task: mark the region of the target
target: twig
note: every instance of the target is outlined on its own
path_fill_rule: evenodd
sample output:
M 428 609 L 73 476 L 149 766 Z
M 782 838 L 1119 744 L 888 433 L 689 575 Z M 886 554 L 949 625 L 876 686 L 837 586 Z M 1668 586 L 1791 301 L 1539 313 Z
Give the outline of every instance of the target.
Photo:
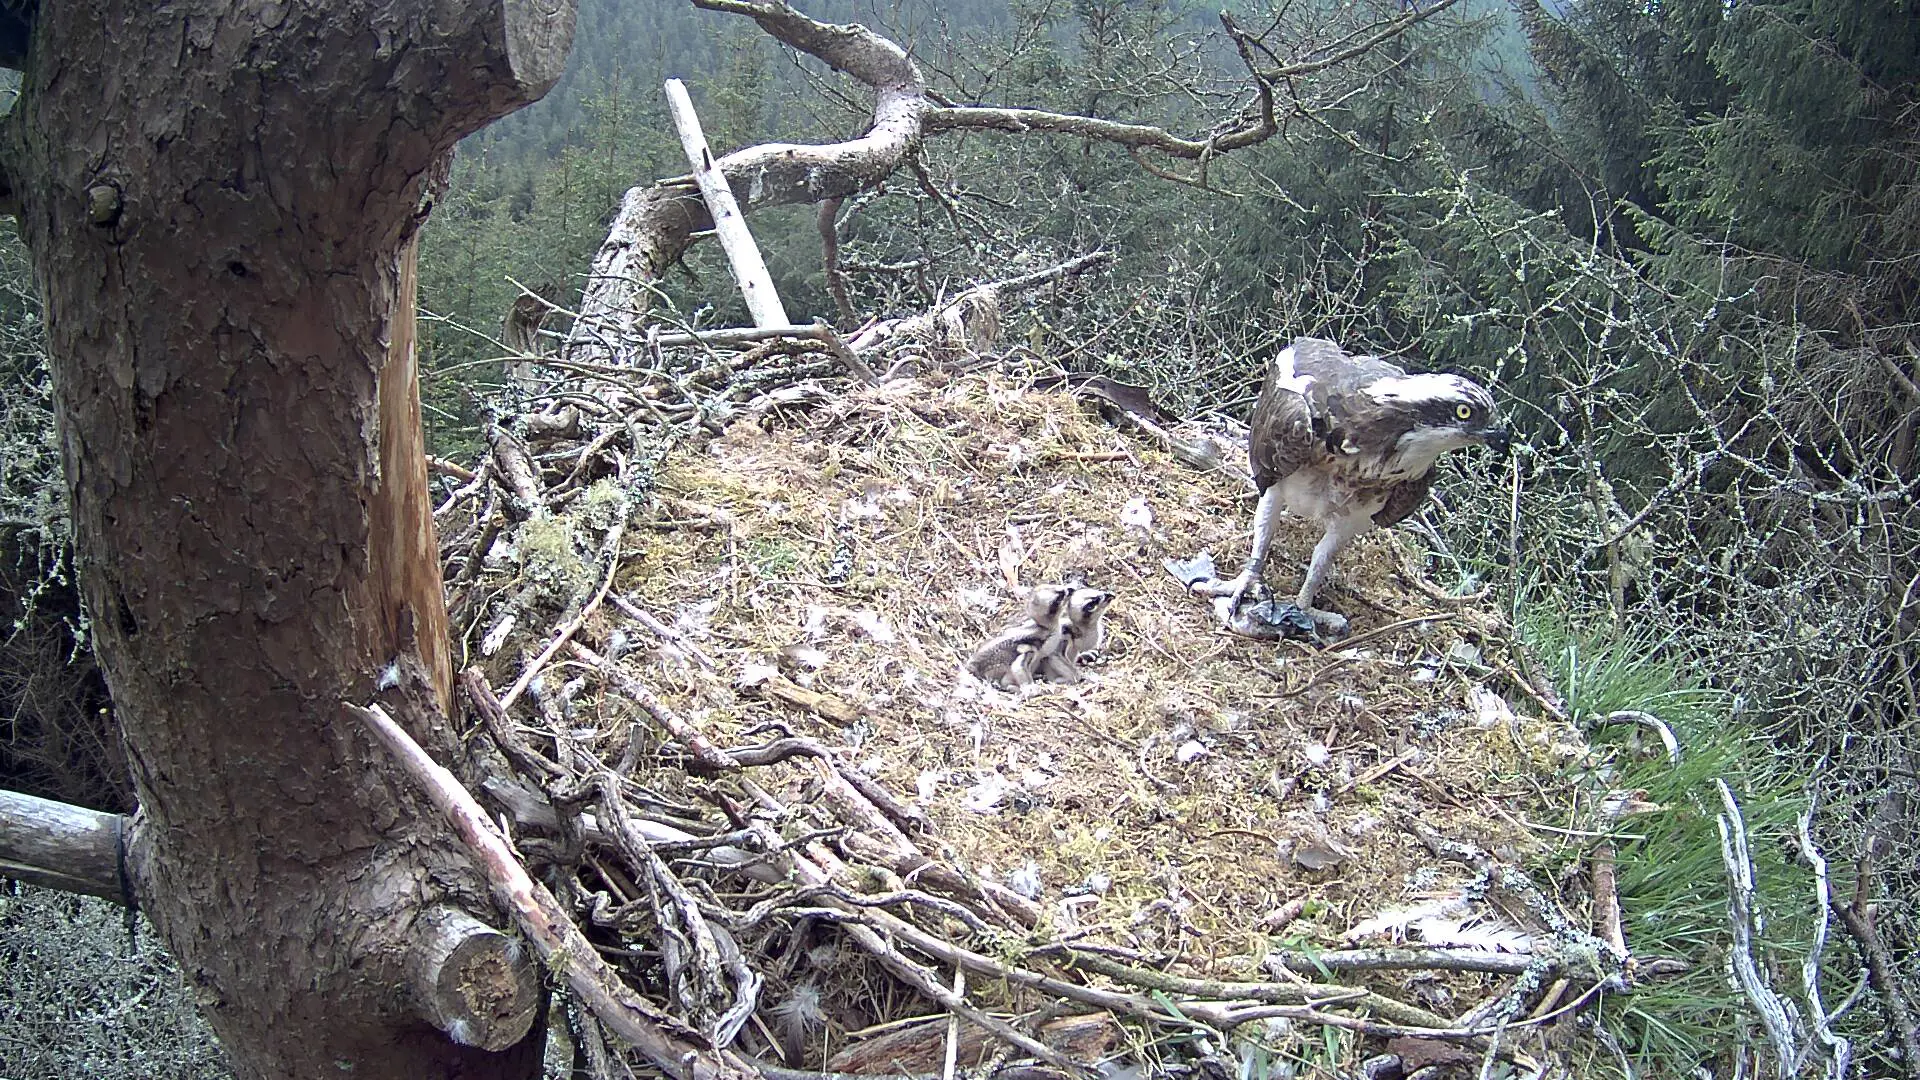
M 570 642 L 569 647 L 573 654 L 599 670 L 620 693 L 640 706 L 670 735 L 684 746 L 703 767 L 714 772 L 735 771 L 740 767 L 729 757 L 720 751 L 697 729 L 667 706 L 650 690 L 610 661 L 577 642 Z
M 1911 1007 L 1897 981 L 1894 959 L 1878 932 L 1870 900 L 1873 877 L 1872 862 L 1879 840 L 1871 839 L 1857 862 L 1855 891 L 1851 903 L 1843 905 L 1836 900 L 1833 906 L 1836 914 L 1855 942 L 1869 976 L 1869 983 L 1880 996 L 1902 1045 L 1902 1067 L 1909 1080 L 1920 1077 L 1920 1036 Z
M 948 1018 L 945 1037 L 945 1048 L 942 1072 L 942 1080 L 954 1080 L 956 1068 L 960 1029 L 959 1025 L 960 1017 L 957 1012 L 950 1012 Z M 964 968 L 955 966 L 952 992 L 956 997 L 964 994 L 966 982 Z
M 931 831 L 931 822 L 919 809 L 899 800 L 887 788 L 856 768 L 845 763 L 834 753 L 816 740 L 803 737 L 787 737 L 759 747 L 729 750 L 728 755 L 740 765 L 757 767 L 773 764 L 797 756 L 811 756 L 823 763 L 839 780 L 849 786 L 870 805 L 858 814 L 863 820 L 850 822 L 853 826 L 873 831 L 890 830 L 895 826 L 907 832 L 926 833 Z
M 1659 736 L 1668 754 L 1670 764 L 1679 765 L 1681 749 L 1676 736 L 1671 727 L 1651 713 L 1639 710 L 1620 710 L 1610 713 L 1606 718 L 1606 722 L 1610 724 L 1631 723 L 1650 728 Z
M 1833 904 L 1827 860 L 1813 840 L 1812 823 L 1817 809 L 1822 767 L 1816 767 L 1808 787 L 1815 793 L 1797 821 L 1796 836 L 1800 850 L 1814 874 L 1817 915 L 1813 938 L 1802 964 L 1802 986 L 1814 1034 L 1825 1048 L 1826 1073 L 1833 1080 L 1846 1080 L 1851 1059 L 1851 1043 L 1831 1030 L 1832 1019 L 1824 1008 L 1820 986 L 1821 965 L 1826 947 Z
M 602 583 L 588 603 L 561 627 L 552 640 L 498 701 L 502 712 L 507 711 L 557 653 L 570 642 L 574 634 L 598 609 L 610 590 L 620 565 L 620 544 L 626 523 L 623 517 L 611 530 L 605 547 L 608 553 L 608 564 Z
M 1780 997 L 1768 984 L 1752 956 L 1754 931 L 1761 925 L 1753 906 L 1755 882 L 1744 818 L 1729 786 L 1720 778 L 1714 780 L 1725 810 L 1716 819 L 1729 886 L 1728 911 L 1734 942 L 1728 960 L 1735 981 L 1757 1013 L 1773 1047 L 1782 1080 L 1792 1077 L 1802 1059 L 1798 1039 L 1799 1017 L 1792 1003 Z
M 483 726 L 503 751 L 522 772 L 545 776 L 552 780 L 569 774 L 567 770 L 535 751 L 521 736 L 488 685 L 484 673 L 478 668 L 468 668 L 461 672 L 458 678 Z
M 1597 847 L 1590 857 L 1590 887 L 1592 892 L 1594 933 L 1609 944 L 1620 958 L 1630 956 L 1624 936 L 1623 920 L 1618 895 L 1615 865 L 1615 850 L 1611 844 L 1603 843 Z
M 609 600 L 624 613 L 639 622 L 672 648 L 691 657 L 706 670 L 710 672 L 717 670 L 715 662 L 684 634 L 665 624 L 650 613 L 618 594 L 609 594 Z

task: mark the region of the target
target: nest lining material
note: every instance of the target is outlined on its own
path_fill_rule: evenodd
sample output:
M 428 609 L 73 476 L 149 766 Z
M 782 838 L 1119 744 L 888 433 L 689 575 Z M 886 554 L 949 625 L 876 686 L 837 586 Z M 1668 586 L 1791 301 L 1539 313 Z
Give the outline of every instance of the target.
M 1356 648 L 1326 652 L 1232 637 L 1160 565 L 1206 548 L 1228 567 L 1245 555 L 1252 495 L 1243 479 L 1198 471 L 1088 413 L 1068 394 L 1038 392 L 1000 375 L 974 374 L 949 381 L 906 379 L 848 393 L 823 408 L 771 409 L 661 463 L 655 498 L 629 526 L 614 590 L 690 636 L 719 670 L 662 661 L 616 610 L 599 612 L 580 633 L 587 640 L 631 632 L 639 646 L 625 664 L 718 744 L 740 745 L 770 722 L 843 748 L 870 775 L 923 807 L 952 862 L 1035 897 L 1056 934 L 1164 957 L 1201 978 L 1255 978 L 1275 936 L 1332 948 L 1348 928 L 1384 909 L 1447 893 L 1473 871 L 1435 859 L 1406 822 L 1515 860 L 1542 850 L 1519 819 L 1564 820 L 1579 796 L 1564 767 L 1587 749 L 1569 727 L 1494 708 L 1460 668 L 1438 662 L 1496 621 L 1466 609 L 1423 624 L 1409 618 L 1446 612 L 1399 580 L 1408 539 L 1390 530 L 1366 535 L 1342 557 L 1324 602 L 1351 615 Z M 1020 695 L 998 692 L 960 673 L 972 647 L 1020 614 L 1022 588 L 1078 572 L 1115 594 L 1105 656 L 1083 684 Z M 1284 593 L 1316 537 L 1303 522 L 1286 523 L 1268 576 Z M 643 760 L 636 781 L 669 794 L 687 783 L 678 759 Z M 607 727 L 624 727 L 630 706 L 610 696 L 581 705 Z M 788 805 L 808 800 L 806 769 L 765 773 L 791 784 L 773 794 Z M 814 695 L 765 693 L 773 676 Z M 491 666 L 507 674 L 526 658 L 499 656 Z

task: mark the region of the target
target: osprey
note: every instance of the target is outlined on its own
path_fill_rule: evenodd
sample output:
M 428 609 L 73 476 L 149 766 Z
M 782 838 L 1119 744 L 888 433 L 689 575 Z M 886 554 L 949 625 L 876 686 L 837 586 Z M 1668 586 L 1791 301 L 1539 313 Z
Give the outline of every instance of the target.
M 1280 352 L 1271 365 L 1251 419 L 1248 447 L 1253 479 L 1260 494 L 1255 516 L 1251 556 L 1239 578 L 1200 586 L 1197 591 L 1230 598 L 1235 612 L 1261 576 L 1280 508 L 1323 526 L 1324 534 L 1316 546 L 1296 603 L 1317 622 L 1335 634 L 1344 631 L 1346 620 L 1338 614 L 1311 607 L 1338 551 L 1367 529 L 1399 523 L 1420 507 L 1428 495 L 1439 456 L 1478 443 L 1504 454 L 1509 442 L 1489 391 L 1471 380 L 1451 374 L 1412 374 L 1378 357 L 1349 355 L 1331 341 L 1302 337 Z

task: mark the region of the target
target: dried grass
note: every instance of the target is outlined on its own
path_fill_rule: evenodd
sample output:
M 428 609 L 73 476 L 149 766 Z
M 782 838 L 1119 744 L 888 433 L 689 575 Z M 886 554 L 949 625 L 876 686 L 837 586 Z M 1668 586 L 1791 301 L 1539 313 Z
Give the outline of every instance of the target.
M 1254 977 L 1270 940 L 1262 921 L 1291 899 L 1309 901 L 1287 936 L 1325 946 L 1363 917 L 1464 881 L 1472 870 L 1435 859 L 1404 825 L 1408 820 L 1524 863 L 1540 842 L 1518 819 L 1566 821 L 1577 794 L 1563 767 L 1586 747 L 1565 725 L 1529 719 L 1477 722 L 1466 674 L 1436 662 L 1462 641 L 1494 649 L 1498 618 L 1480 611 L 1389 632 L 1346 652 L 1234 638 L 1160 567 L 1163 559 L 1209 549 L 1227 565 L 1244 556 L 1251 494 L 1224 474 L 1203 474 L 1093 416 L 1073 399 L 994 374 L 896 381 L 808 410 L 771 410 L 661 464 L 656 499 L 635 520 L 616 590 L 692 635 L 720 669 L 713 675 L 636 650 L 625 663 L 722 746 L 752 741 L 755 727 L 778 722 L 837 746 L 895 791 L 917 795 L 954 861 L 1003 883 L 1020 870 L 1034 876 L 1055 931 L 1180 960 L 1201 976 Z M 991 690 L 959 672 L 971 648 L 1018 613 L 1020 589 L 1074 571 L 1117 593 L 1105 657 L 1085 683 L 1017 697 Z M 1342 560 L 1327 602 L 1351 614 L 1355 636 L 1438 609 L 1398 579 L 1407 537 L 1386 531 L 1365 536 Z M 737 679 L 761 664 L 858 707 L 861 719 L 843 727 L 741 690 Z M 1271 578 L 1283 589 L 1314 536 L 1293 522 L 1279 536 Z M 808 770 L 757 771 L 783 804 L 807 802 Z M 1330 839 L 1352 851 L 1339 865 L 1309 871 L 1286 852 Z M 684 790 L 679 762 L 662 759 L 635 778 L 657 792 Z M 589 639 L 619 632 L 654 641 L 620 616 L 601 614 L 584 629 Z M 625 727 L 628 707 L 605 697 L 586 706 L 607 727 Z M 1135 497 L 1152 507 L 1151 530 L 1123 527 L 1120 512 Z M 1405 753 L 1409 761 L 1362 784 L 1355 779 Z

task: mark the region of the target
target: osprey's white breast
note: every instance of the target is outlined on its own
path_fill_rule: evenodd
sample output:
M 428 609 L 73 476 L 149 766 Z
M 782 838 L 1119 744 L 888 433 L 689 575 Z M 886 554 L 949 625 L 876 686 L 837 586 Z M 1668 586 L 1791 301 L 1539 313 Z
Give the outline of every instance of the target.
M 1298 470 L 1280 480 L 1275 486 L 1282 503 L 1290 513 L 1322 525 L 1356 515 L 1369 518 L 1385 504 L 1393 483 L 1381 483 L 1379 478 L 1350 474 L 1351 463 L 1337 458 Z

